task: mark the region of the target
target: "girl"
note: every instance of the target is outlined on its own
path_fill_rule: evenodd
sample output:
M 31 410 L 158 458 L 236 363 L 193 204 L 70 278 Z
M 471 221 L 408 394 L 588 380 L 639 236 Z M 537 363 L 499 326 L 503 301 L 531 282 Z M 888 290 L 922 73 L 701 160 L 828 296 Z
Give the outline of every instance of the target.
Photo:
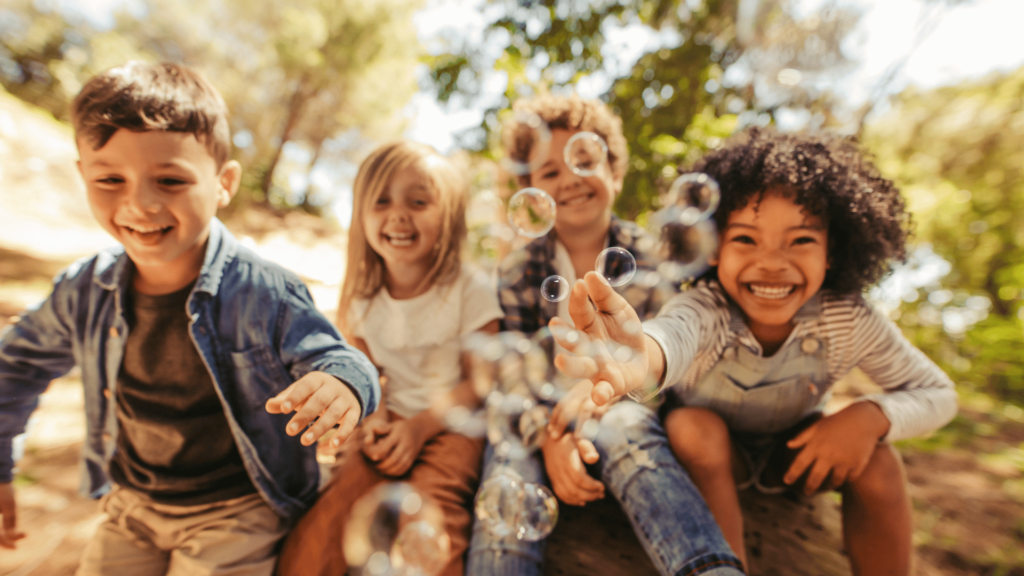
M 452 554 L 441 574 L 461 575 L 472 519 L 471 502 L 478 483 L 483 441 L 446 431 L 442 418 L 448 406 L 474 402 L 471 388 L 460 376 L 460 337 L 476 330 L 495 334 L 502 313 L 488 279 L 459 262 L 465 231 L 466 181 L 453 165 L 428 146 L 404 140 L 380 147 L 362 163 L 353 188 L 354 202 L 348 247 L 348 262 L 337 319 L 344 335 L 371 358 L 386 376 L 385 408 L 363 420 L 361 433 L 353 434 L 343 447 L 330 481 L 315 504 L 289 536 L 280 559 L 279 575 L 342 575 L 348 568 L 341 547 L 345 526 L 352 504 L 379 482 L 404 480 L 441 505 Z
M 665 425 L 672 449 L 691 475 L 735 552 L 744 557 L 742 519 L 736 489 L 753 486 L 763 491 L 838 489 L 843 495 L 844 539 L 855 575 L 909 574 L 912 525 L 901 459 L 889 443 L 936 429 L 953 419 L 957 397 L 949 377 L 904 338 L 898 328 L 864 301 L 861 293 L 890 270 L 891 261 L 904 259 L 908 217 L 898 191 L 846 140 L 753 129 L 701 160 L 695 168 L 719 181 L 723 200 L 715 216 L 720 232 L 720 248 L 709 273 L 690 290 L 669 301 L 656 319 L 645 323 L 643 334 L 621 329 L 636 316 L 617 295 L 592 276 L 572 289 L 572 320 L 594 339 L 614 339 L 642 351 L 627 363 L 601 360 L 596 368 L 572 357 L 557 360 L 566 372 L 595 378 L 594 401 L 599 404 L 640 386 L 648 375 L 669 386 Z M 857 366 L 885 390 L 824 418 L 820 413 L 832 384 Z M 603 314 L 596 314 L 587 301 L 588 294 Z

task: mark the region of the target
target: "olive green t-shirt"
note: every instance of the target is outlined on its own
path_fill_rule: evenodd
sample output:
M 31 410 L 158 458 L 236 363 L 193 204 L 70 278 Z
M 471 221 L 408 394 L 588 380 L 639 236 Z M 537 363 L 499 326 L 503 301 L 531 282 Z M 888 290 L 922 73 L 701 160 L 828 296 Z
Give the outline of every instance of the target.
M 130 288 L 124 305 L 129 329 L 117 385 L 116 406 L 119 428 L 116 452 L 110 464 L 110 475 L 115 482 L 161 503 L 180 505 L 208 504 L 254 493 L 255 489 L 245 470 L 212 379 L 189 334 L 186 301 L 192 289 L 191 285 L 175 293 L 157 296 L 141 294 Z

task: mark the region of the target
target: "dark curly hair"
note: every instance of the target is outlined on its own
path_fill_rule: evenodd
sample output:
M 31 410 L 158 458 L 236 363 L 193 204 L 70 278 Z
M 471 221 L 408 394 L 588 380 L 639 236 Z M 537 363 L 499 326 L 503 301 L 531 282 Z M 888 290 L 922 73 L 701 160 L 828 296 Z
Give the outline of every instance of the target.
M 725 228 L 730 214 L 745 207 L 752 198 L 760 199 L 765 191 L 774 187 L 782 188 L 795 203 L 822 220 L 828 231 L 828 248 L 830 263 L 822 288 L 841 294 L 859 294 L 890 272 L 894 264 L 906 261 L 906 243 L 910 232 L 911 220 L 902 197 L 893 182 L 883 177 L 854 139 L 825 134 L 782 134 L 770 128 L 753 127 L 730 139 L 722 148 L 712 151 L 694 164 L 692 171 L 705 173 L 717 181 L 721 189 L 721 202 L 713 218 L 721 231 Z M 710 269 L 705 278 L 717 278 L 717 269 Z

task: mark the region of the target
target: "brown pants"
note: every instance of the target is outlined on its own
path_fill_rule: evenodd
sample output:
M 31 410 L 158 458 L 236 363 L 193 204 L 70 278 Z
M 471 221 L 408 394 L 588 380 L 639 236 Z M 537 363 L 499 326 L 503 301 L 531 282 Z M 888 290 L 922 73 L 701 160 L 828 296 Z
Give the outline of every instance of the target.
M 281 553 L 278 568 L 278 576 L 342 576 L 349 570 L 342 549 L 345 525 L 354 502 L 378 484 L 388 481 L 405 481 L 436 501 L 445 514 L 445 529 L 451 541 L 451 558 L 441 574 L 445 576 L 463 576 L 465 555 L 473 521 L 472 504 L 479 481 L 484 440 L 469 438 L 459 434 L 444 432 L 427 442 L 414 464 L 403 477 L 393 478 L 382 475 L 362 453 L 362 434 L 356 432 L 347 441 L 333 470 L 333 478 L 324 489 L 315 505 L 307 512 L 288 537 Z M 400 418 L 392 414 L 391 419 Z

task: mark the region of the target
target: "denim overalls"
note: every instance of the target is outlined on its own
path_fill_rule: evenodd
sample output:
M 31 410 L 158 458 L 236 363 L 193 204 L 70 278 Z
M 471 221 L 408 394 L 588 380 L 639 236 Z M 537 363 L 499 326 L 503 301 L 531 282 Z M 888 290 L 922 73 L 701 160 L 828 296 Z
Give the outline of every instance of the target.
M 748 467 L 749 479 L 738 487 L 744 488 L 755 482 L 760 491 L 774 492 L 779 490 L 762 486 L 759 481 L 771 451 L 781 434 L 820 412 L 828 398 L 831 385 L 827 368 L 827 342 L 820 334 L 820 295 L 815 295 L 798 311 L 793 320 L 796 326 L 783 346 L 773 356 L 765 357 L 735 339 L 726 346 L 719 361 L 688 390 L 675 390 L 677 402 L 689 407 L 704 407 L 714 412 L 725 420 L 736 446 Z M 731 304 L 730 332 L 753 340 L 742 313 L 735 304 Z

